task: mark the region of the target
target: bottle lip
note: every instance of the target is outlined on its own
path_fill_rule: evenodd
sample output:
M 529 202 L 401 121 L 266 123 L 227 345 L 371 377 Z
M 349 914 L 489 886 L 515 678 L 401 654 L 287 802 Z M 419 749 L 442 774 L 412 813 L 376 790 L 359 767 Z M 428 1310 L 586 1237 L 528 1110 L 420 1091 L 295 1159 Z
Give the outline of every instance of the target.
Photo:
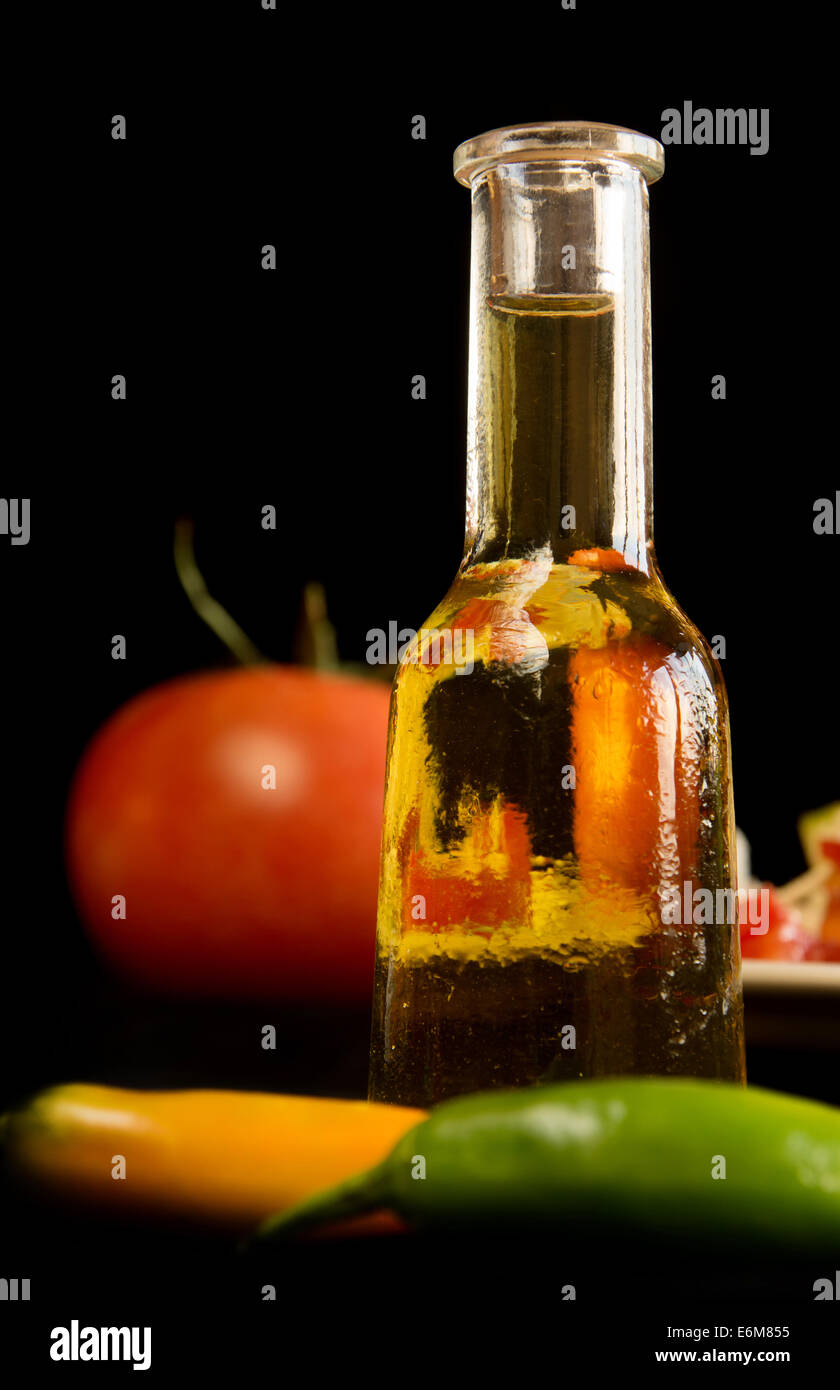
M 664 173 L 664 149 L 656 139 L 626 127 L 586 121 L 567 121 L 525 124 L 494 129 L 464 142 L 457 147 L 453 160 L 455 178 L 468 188 L 479 174 L 500 163 L 549 162 L 625 162 L 638 169 L 650 185 Z

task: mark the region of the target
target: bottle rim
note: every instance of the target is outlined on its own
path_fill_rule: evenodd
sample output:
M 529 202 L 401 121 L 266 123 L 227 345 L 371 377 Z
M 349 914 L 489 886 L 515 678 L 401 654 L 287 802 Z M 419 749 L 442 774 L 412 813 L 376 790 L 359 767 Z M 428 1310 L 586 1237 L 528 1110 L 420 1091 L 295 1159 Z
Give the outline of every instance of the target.
M 525 124 L 494 129 L 461 143 L 454 152 L 453 163 L 455 178 L 468 188 L 479 174 L 500 163 L 569 162 L 579 163 L 624 162 L 638 169 L 650 185 L 664 173 L 664 149 L 658 140 L 632 129 L 608 124 L 583 121 L 566 121 Z

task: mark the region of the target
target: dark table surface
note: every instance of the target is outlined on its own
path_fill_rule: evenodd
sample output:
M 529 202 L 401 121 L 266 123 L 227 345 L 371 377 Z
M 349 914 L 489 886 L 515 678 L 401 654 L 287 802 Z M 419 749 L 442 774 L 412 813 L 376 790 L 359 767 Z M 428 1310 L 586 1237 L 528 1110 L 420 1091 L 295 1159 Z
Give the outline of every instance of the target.
M 571 1318 L 578 1348 L 593 1336 L 604 1364 L 676 1344 L 665 1329 L 693 1320 L 701 1325 L 790 1323 L 800 1370 L 828 1337 L 829 1315 L 814 1300 L 813 1281 L 831 1274 L 812 1262 L 768 1261 L 745 1251 L 692 1251 L 559 1241 L 557 1235 L 526 1239 L 395 1236 L 320 1240 L 244 1259 L 233 1236 L 159 1223 L 120 1221 L 36 1197 L 6 1183 L 0 1201 L 1 1276 L 30 1278 L 31 1301 L 1 1315 L 25 1353 L 47 1328 L 77 1316 L 97 1323 L 150 1321 L 158 1331 L 158 1365 L 190 1364 L 206 1350 L 209 1365 L 245 1342 L 256 1358 L 256 1339 L 286 1335 L 299 1345 L 307 1327 L 317 1335 L 319 1364 L 341 1364 L 336 1340 L 321 1343 L 325 1326 L 370 1340 L 378 1319 L 387 1318 L 381 1335 L 395 1337 L 402 1318 L 410 1346 L 419 1320 L 453 1327 L 470 1318 L 504 1339 L 507 1323 L 497 1326 L 495 1308 L 516 1306 L 529 1321 Z M 50 1043 L 25 1048 L 6 1058 L 4 1105 L 52 1082 L 80 1080 L 140 1088 L 216 1087 L 359 1097 L 365 1093 L 369 1031 L 368 1011 L 195 1003 L 138 996 L 92 967 L 83 993 L 69 1002 Z M 776 1046 L 748 1046 L 750 1083 L 836 1102 L 839 1051 L 785 1046 L 782 1033 Z M 191 1331 L 197 1320 L 218 1330 L 198 1347 Z M 262 1049 L 262 1028 L 269 1022 L 277 1028 L 276 1049 Z M 565 1308 L 567 1286 L 575 1288 L 574 1313 Z M 602 1346 L 599 1333 L 606 1325 L 615 1332 Z

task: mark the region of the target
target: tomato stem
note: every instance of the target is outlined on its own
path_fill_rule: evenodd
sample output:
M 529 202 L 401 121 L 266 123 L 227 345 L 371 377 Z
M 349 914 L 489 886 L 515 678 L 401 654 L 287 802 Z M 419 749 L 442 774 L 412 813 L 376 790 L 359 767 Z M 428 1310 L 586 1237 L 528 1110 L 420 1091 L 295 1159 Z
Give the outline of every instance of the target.
M 294 646 L 294 659 L 296 663 L 319 670 L 337 670 L 340 664 L 335 630 L 327 615 L 326 598 L 323 586 L 319 583 L 310 580 L 305 586 L 302 597 L 300 616 Z
M 191 518 L 179 518 L 175 523 L 174 546 L 174 563 L 179 580 L 194 611 L 210 628 L 237 661 L 244 665 L 266 664 L 267 659 L 222 605 L 209 593 L 203 576 L 197 564 L 194 549 L 194 526 Z

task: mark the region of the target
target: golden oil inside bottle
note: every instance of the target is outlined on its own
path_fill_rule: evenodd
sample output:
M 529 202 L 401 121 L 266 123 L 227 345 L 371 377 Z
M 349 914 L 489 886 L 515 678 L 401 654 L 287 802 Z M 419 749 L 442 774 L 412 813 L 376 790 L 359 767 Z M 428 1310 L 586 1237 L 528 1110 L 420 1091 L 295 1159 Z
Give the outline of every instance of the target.
M 726 700 L 703 642 L 650 565 L 650 573 L 602 556 L 604 525 L 614 526 L 617 442 L 610 436 L 614 313 L 610 295 L 494 297 L 484 318 L 479 364 L 490 406 L 480 425 L 486 464 L 472 507 L 479 541 L 425 629 L 472 635 L 473 669 L 431 657 L 420 639 L 397 672 L 392 707 L 380 893 L 370 1095 L 394 1103 L 424 1105 L 471 1090 L 619 1073 L 679 1074 L 744 1079 L 737 926 L 731 923 L 663 922 L 663 906 L 672 892 L 733 885 Z

